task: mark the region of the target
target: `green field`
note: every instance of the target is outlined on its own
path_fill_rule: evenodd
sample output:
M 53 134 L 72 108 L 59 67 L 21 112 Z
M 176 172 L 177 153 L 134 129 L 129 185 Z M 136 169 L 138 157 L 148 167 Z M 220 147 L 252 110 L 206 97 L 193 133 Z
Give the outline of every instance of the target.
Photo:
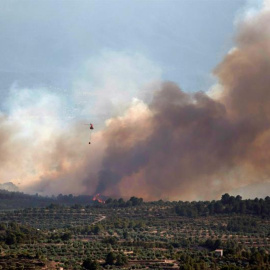
M 223 213 L 231 203 L 226 203 L 222 200 L 217 202 L 222 204 L 222 213 L 205 213 L 206 209 L 211 208 L 211 202 L 195 202 L 191 203 L 177 202 L 146 202 L 138 201 L 134 206 L 121 200 L 108 200 L 106 204 L 68 206 L 59 204 L 51 204 L 46 207 L 10 210 L 0 212 L 0 236 L 1 246 L 0 269 L 65 269 L 223 269 L 270 269 L 270 222 L 269 215 L 267 215 L 269 199 L 258 201 L 250 199 L 249 203 L 255 212 L 240 214 L 231 209 L 231 213 Z M 256 213 L 254 205 L 258 204 L 266 208 L 260 213 Z M 222 257 L 215 253 L 215 249 L 222 249 L 224 253 Z

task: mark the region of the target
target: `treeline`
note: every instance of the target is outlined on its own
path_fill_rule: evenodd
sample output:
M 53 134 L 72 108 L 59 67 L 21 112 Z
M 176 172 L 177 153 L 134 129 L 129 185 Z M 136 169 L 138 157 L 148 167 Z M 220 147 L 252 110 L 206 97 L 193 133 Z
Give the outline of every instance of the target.
M 264 199 L 260 199 L 256 198 L 252 200 L 250 199 L 246 200 L 242 200 L 242 197 L 238 195 L 236 197 L 230 196 L 227 192 L 226 194 L 222 195 L 221 200 L 215 201 L 183 202 L 178 202 L 174 209 L 175 213 L 181 216 L 193 217 L 202 216 L 214 215 L 219 214 L 243 214 L 256 215 L 264 217 L 270 217 L 270 197 L 268 196 Z
M 241 196 L 231 196 L 227 193 L 221 196 L 221 200 L 213 201 L 201 201 L 185 202 L 181 201 L 177 202 L 166 202 L 161 200 L 154 202 L 149 202 L 145 203 L 142 198 L 132 197 L 126 201 L 122 198 L 117 199 L 109 198 L 105 200 L 105 196 L 102 201 L 93 200 L 94 197 L 89 195 L 81 195 L 75 196 L 71 194 L 67 195 L 60 194 L 57 196 L 45 197 L 38 194 L 33 195 L 25 194 L 21 192 L 11 192 L 4 190 L 0 190 L 0 209 L 4 210 L 9 209 L 36 208 L 34 207 L 51 207 L 66 206 L 78 208 L 95 206 L 104 208 L 131 207 L 144 205 L 165 206 L 173 209 L 175 213 L 181 216 L 192 217 L 213 215 L 220 214 L 240 214 L 257 215 L 263 217 L 270 217 L 270 197 L 268 196 L 264 199 L 257 199 L 259 198 L 243 200 Z
M 126 201 L 125 202 L 123 198 L 118 199 L 114 199 L 110 198 L 105 201 L 106 206 L 113 207 L 123 207 L 138 206 L 142 204 L 143 203 L 143 199 L 142 198 L 138 198 L 133 196 L 133 197 Z
M 42 196 L 25 194 L 21 192 L 12 192 L 5 190 L 0 190 L 0 208 L 1 210 L 14 209 L 19 209 L 33 207 L 44 207 L 53 202 L 54 200 L 53 198 L 45 197 Z
M 50 196 L 52 197 L 45 196 L 41 196 L 38 194 L 33 195 L 27 194 L 20 192 L 12 192 L 5 190 L 0 190 L 0 209 L 4 210 L 9 209 L 17 209 L 28 208 L 41 207 L 45 207 L 51 204 L 56 204 L 69 206 L 76 205 L 99 205 L 98 201 L 93 201 L 93 196 L 87 195 L 81 195 L 75 196 L 71 194 L 67 195 L 60 194 L 57 196 Z
M 66 195 L 60 194 L 57 196 L 46 197 L 38 194 L 33 195 L 27 194 L 20 192 L 12 192 L 5 190 L 0 190 L 0 209 L 4 210 L 9 209 L 36 208 L 34 207 L 46 207 L 52 205 L 76 206 L 79 208 L 83 206 L 109 207 L 123 207 L 138 206 L 142 204 L 143 200 L 142 198 L 132 197 L 126 201 L 123 198 L 117 199 L 108 198 L 105 202 L 105 200 L 100 202 L 92 199 L 95 197 L 88 195 L 81 195 L 75 196 L 71 194 Z

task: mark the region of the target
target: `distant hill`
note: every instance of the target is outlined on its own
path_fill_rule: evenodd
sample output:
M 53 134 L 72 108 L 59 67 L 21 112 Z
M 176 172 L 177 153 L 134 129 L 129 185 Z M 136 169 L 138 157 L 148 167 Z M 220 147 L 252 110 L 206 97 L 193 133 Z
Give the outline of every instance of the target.
M 19 189 L 16 185 L 11 182 L 5 182 L 7 183 L 0 184 L 0 189 L 5 190 L 12 192 L 18 192 L 19 190 Z

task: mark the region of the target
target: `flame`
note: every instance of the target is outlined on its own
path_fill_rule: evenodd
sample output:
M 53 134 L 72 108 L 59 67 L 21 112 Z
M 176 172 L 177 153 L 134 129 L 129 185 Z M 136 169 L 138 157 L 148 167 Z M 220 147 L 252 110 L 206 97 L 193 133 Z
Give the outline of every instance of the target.
M 105 201 L 100 198 L 101 194 L 99 193 L 95 195 L 92 200 L 94 201 L 98 201 L 97 202 L 105 204 Z

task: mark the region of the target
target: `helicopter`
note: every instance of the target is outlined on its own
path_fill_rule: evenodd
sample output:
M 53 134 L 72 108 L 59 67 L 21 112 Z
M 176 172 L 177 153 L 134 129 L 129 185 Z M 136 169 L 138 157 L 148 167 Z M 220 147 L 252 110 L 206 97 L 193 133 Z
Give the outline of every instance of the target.
M 93 124 L 92 123 L 88 124 L 83 124 L 89 126 L 90 132 L 89 144 L 91 144 L 91 135 L 92 131 L 94 128 Z

